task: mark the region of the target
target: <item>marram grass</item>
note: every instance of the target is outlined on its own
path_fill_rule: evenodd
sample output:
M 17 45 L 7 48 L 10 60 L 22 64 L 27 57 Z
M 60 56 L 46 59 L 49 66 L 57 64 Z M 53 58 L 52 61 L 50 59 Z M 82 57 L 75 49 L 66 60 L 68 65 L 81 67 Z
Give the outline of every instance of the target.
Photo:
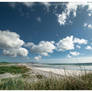
M 40 77 L 42 78 L 37 77 L 40 78 L 36 81 L 31 81 L 29 82 L 26 78 L 20 77 L 22 78 L 12 78 L 4 79 L 0 80 L 0 90 L 92 90 L 92 74 L 90 73 L 91 74 L 87 74 L 83 76 L 79 77 L 70 77 L 66 76 L 65 78 L 58 78 L 54 77 L 48 78 Z

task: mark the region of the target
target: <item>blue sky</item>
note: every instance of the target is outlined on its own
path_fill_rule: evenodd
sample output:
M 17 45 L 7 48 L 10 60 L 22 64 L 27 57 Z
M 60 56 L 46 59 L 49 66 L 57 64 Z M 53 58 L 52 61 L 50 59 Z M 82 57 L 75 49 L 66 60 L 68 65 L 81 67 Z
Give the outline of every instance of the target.
M 92 56 L 92 10 L 91 3 L 54 3 L 56 2 L 50 3 L 31 3 L 28 2 L 14 3 L 9 2 L 5 3 L 1 3 L 0 1 L 0 57 L 1 61 L 5 61 L 28 62 L 26 61 L 33 62 L 55 62 L 53 63 L 62 62 L 67 63 L 69 59 L 70 62 L 76 62 L 72 60 L 75 58 L 77 63 L 78 57 L 81 61 L 79 62 L 84 61 L 79 58 L 87 57 L 88 58 Z M 90 62 L 89 59 L 84 62 Z

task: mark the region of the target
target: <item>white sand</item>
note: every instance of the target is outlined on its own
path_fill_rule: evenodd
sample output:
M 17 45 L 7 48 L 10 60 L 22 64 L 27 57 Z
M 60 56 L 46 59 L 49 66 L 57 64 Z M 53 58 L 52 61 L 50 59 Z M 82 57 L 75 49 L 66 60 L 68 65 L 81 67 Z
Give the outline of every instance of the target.
M 88 71 L 74 70 L 67 70 L 61 69 L 49 68 L 39 67 L 35 67 L 30 64 L 23 64 L 30 68 L 36 73 L 42 74 L 48 76 L 48 75 L 53 73 L 55 75 L 56 74 L 64 76 L 66 75 L 69 76 L 74 76 L 85 75 L 85 73 L 92 73 L 92 71 Z
M 37 70 L 44 71 L 44 74 L 46 72 L 53 73 L 61 75 L 65 76 L 63 75 L 71 76 L 75 76 L 84 75 L 86 73 L 90 73 L 91 72 L 92 74 L 92 71 L 85 71 L 73 70 L 68 70 L 60 69 L 48 68 L 44 68 L 34 67 L 33 69 Z

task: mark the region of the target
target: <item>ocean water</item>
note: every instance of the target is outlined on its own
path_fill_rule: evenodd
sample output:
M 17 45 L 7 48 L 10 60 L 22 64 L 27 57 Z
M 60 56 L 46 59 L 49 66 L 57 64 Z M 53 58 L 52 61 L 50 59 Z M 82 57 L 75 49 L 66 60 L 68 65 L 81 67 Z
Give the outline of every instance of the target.
M 92 71 L 92 63 L 84 63 L 78 64 L 80 63 L 74 64 L 45 64 L 47 63 L 43 64 L 45 63 L 41 63 L 39 64 L 33 64 L 34 67 L 38 67 L 42 68 L 40 67 L 45 68 L 53 68 L 58 69 L 71 70 L 83 70 L 81 71 L 87 70 Z

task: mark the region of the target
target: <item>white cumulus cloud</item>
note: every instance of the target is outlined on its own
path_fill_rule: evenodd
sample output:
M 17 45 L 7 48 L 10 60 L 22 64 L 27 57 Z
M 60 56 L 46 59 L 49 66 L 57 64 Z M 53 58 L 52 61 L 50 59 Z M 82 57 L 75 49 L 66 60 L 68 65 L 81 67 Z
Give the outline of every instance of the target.
M 73 36 L 66 36 L 68 37 L 64 38 L 57 43 L 56 42 L 57 48 L 57 50 L 60 51 L 70 50 L 74 49 Z
M 80 49 L 81 47 L 82 46 L 76 45 L 76 48 Z
M 40 41 L 38 45 L 37 43 L 37 45 L 31 42 L 32 43 L 26 43 L 30 46 L 31 50 L 31 54 L 32 53 L 38 54 L 44 56 L 48 56 L 48 53 L 53 53 L 53 51 L 56 47 L 54 45 L 54 41 L 41 41 L 41 43 Z
M 29 7 L 33 7 L 31 6 L 35 5 L 35 2 L 22 2 L 25 6 Z M 52 5 L 48 2 L 39 2 L 42 4 L 47 8 L 48 8 Z
M 73 17 L 76 17 L 76 13 L 78 6 L 78 4 L 76 3 L 69 3 L 67 4 L 66 5 L 66 9 L 60 14 L 58 14 L 57 18 L 58 16 L 58 21 L 60 25 L 65 25 L 67 21 L 67 19 L 70 15 L 72 11 L 73 15 Z
M 56 42 L 57 50 L 60 51 L 73 50 L 75 47 L 75 43 L 80 44 L 87 44 L 87 40 L 78 38 L 72 36 L 68 36 L 62 39 L 57 43 Z M 79 45 L 78 48 L 80 48 Z
M 17 48 L 21 47 L 24 43 L 24 41 L 20 39 L 20 37 L 17 33 L 8 31 L 8 30 L 4 31 L 0 31 L 0 48 L 4 49 L 9 48 Z
M 18 49 L 12 48 L 14 49 L 9 49 L 5 50 L 7 49 L 3 50 L 3 54 L 9 56 L 14 56 L 12 57 L 21 56 L 27 56 L 28 55 L 28 51 L 24 48 L 16 48 Z
M 88 45 L 88 46 L 85 47 L 85 49 L 90 50 L 92 50 L 92 47 Z
M 32 7 L 34 4 L 34 2 L 23 2 L 21 3 L 28 7 Z
M 47 8 L 51 6 L 52 5 L 48 2 L 40 2 L 47 7 Z
M 16 8 L 17 4 L 22 4 L 27 7 L 29 8 L 35 5 L 35 2 L 23 2 L 19 3 L 15 2 L 11 2 L 13 3 L 9 3 L 10 6 L 14 8 L 15 6 Z M 47 8 L 48 8 L 52 5 L 48 2 L 39 2 L 42 4 Z
M 74 51 L 69 53 L 73 56 L 77 56 L 81 53 Z
M 76 38 L 74 38 L 74 43 L 83 44 L 87 44 L 88 41 L 84 39 Z
M 0 29 L 0 49 L 4 50 L 3 51 L 4 56 L 5 55 L 12 56 L 27 56 L 28 52 L 25 48 L 22 48 L 23 44 L 24 46 L 24 41 L 20 39 L 20 37 L 17 33 L 13 32 L 8 31 L 10 30 L 2 31 Z
M 30 49 L 33 45 L 34 47 L 34 43 L 32 42 L 28 42 L 23 45 L 26 47 L 30 47 Z
M 92 29 L 92 24 L 84 23 L 84 27 L 86 27 L 90 29 Z
M 39 56 L 35 56 L 34 58 L 37 62 L 38 61 L 42 58 L 39 54 Z
M 69 58 L 73 57 L 69 54 L 66 56 Z
M 92 14 L 90 13 L 88 13 L 88 16 L 92 16 Z

